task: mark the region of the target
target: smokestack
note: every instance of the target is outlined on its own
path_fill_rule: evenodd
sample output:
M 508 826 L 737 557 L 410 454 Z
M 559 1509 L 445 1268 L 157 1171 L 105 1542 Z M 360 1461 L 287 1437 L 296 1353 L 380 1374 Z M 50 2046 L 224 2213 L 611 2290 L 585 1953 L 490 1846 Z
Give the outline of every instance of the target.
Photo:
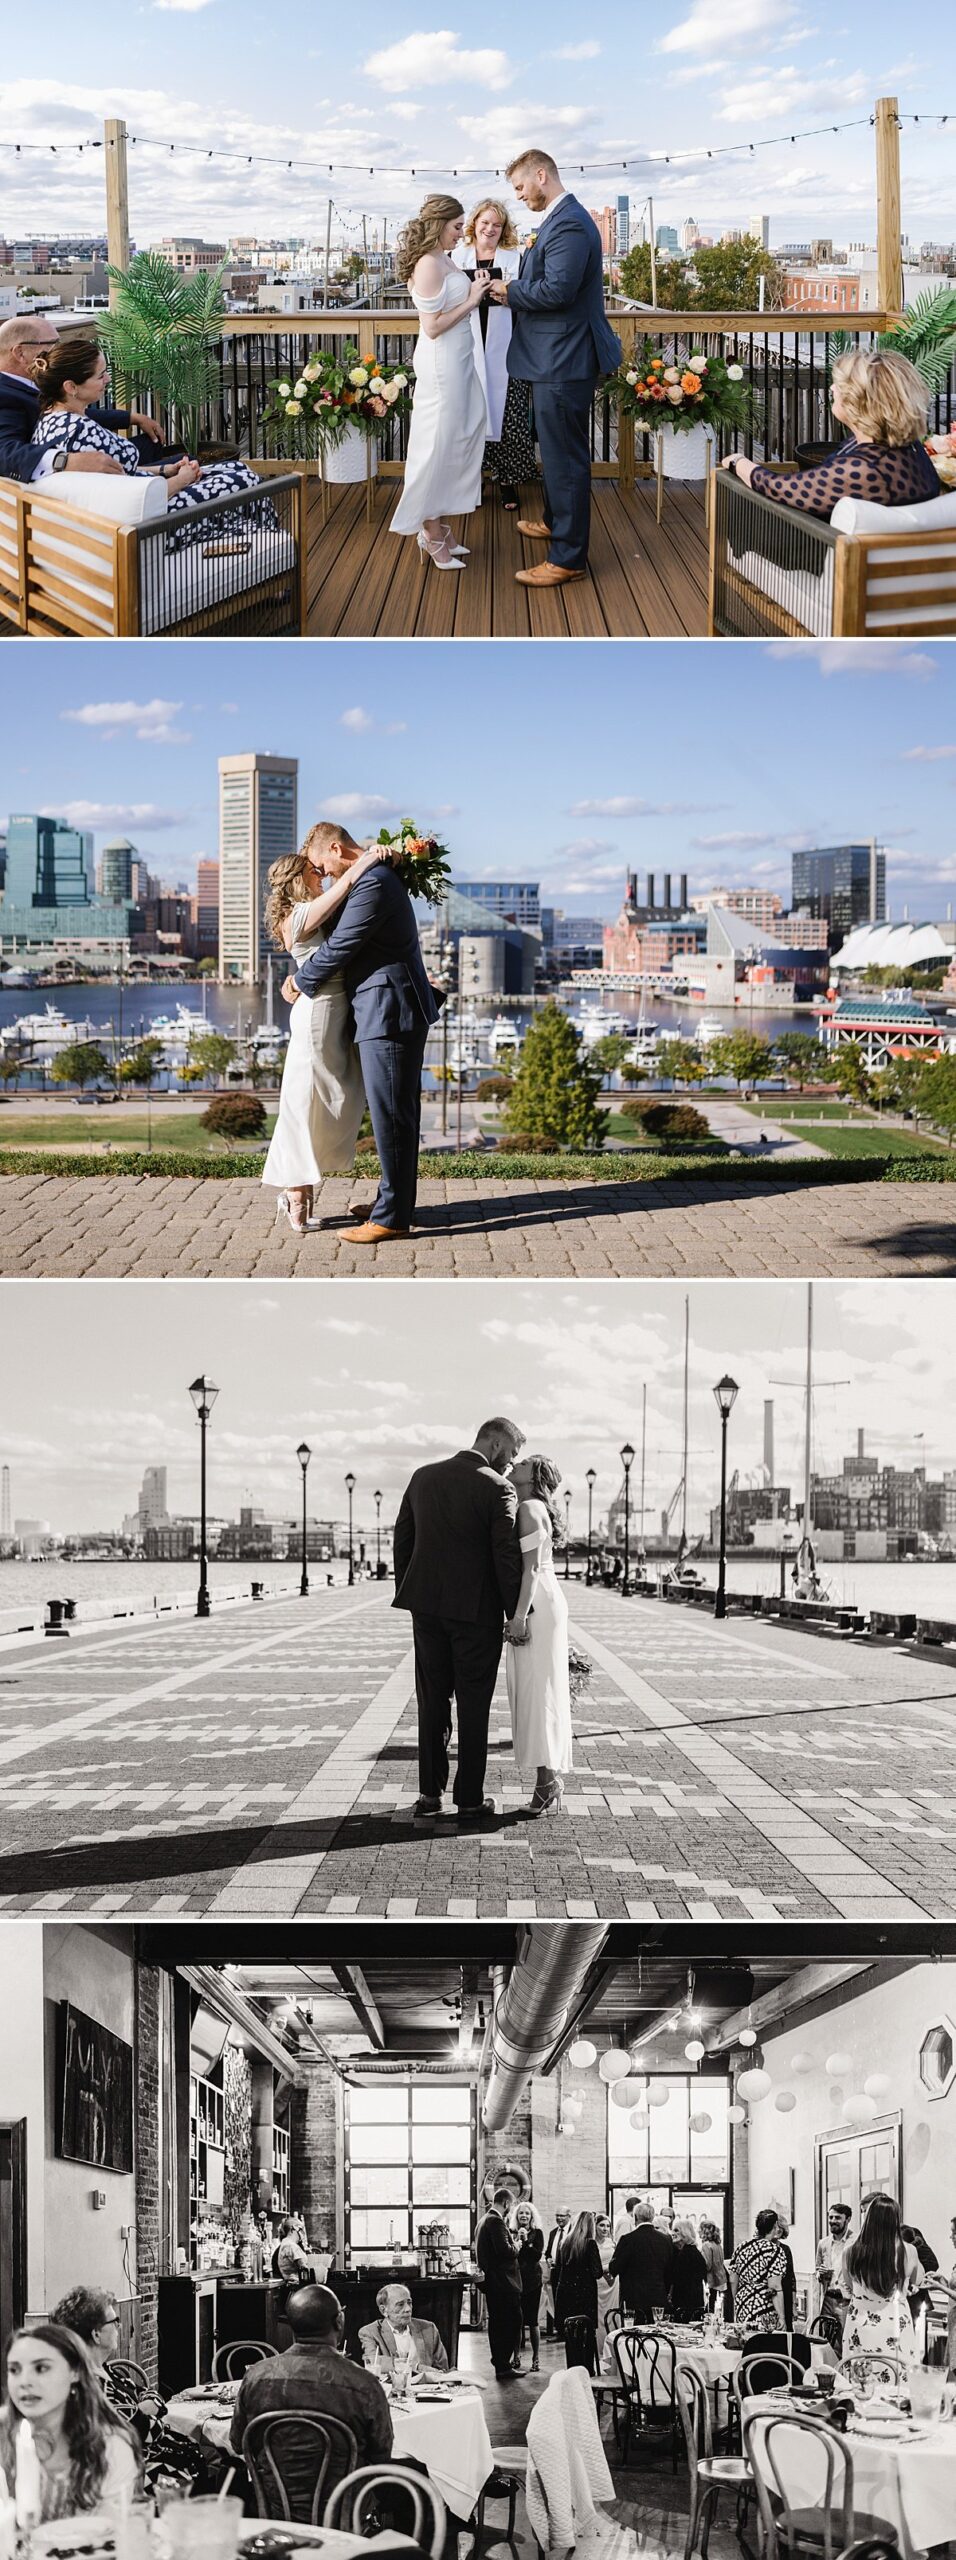
M 649 908 L 653 909 L 655 902 L 655 874 L 649 871 L 647 877 L 647 904 Z
M 864 1454 L 864 1430 L 862 1427 L 858 1429 L 857 1438 L 857 1458 L 862 1461 Z
M 688 875 L 685 873 L 680 875 L 680 899 L 681 911 L 686 913 L 689 905 L 688 888 Z
M 671 884 L 671 872 L 665 872 L 663 879 L 663 905 L 669 911 L 672 905 Z
M 764 1405 L 763 1458 L 767 1486 L 772 1486 L 775 1480 L 774 1471 L 774 1405 L 772 1399 L 766 1399 Z

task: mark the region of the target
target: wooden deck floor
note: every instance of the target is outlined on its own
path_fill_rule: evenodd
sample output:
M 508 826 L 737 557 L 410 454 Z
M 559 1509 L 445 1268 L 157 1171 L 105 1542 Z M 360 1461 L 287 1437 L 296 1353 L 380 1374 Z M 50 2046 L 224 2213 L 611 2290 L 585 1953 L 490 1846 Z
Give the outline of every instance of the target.
M 657 525 L 654 483 L 641 481 L 629 492 L 610 479 L 593 483 L 590 573 L 587 581 L 539 593 L 516 584 L 515 571 L 545 556 L 542 546 L 519 537 L 514 518 L 490 502 L 454 529 L 472 547 L 463 573 L 440 573 L 429 563 L 423 570 L 415 541 L 393 536 L 388 529 L 398 496 L 398 484 L 388 480 L 376 492 L 372 522 L 366 520 L 365 487 L 332 492 L 329 519 L 323 527 L 317 502 L 310 507 L 308 534 L 309 633 L 319 637 L 671 638 L 704 636 L 706 629 L 707 557 L 702 484 L 668 483 L 661 526 Z M 528 493 L 528 514 L 538 515 L 534 491 Z

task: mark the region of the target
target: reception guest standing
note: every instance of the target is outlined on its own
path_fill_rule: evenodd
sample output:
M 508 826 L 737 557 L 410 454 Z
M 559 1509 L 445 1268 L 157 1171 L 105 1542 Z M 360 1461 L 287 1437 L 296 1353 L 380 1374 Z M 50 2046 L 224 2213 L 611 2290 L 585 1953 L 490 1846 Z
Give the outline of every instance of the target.
M 496 2377 L 501 2382 L 510 2381 L 521 2368 L 517 2363 L 522 2331 L 522 2288 L 518 2252 L 507 2223 L 514 2197 L 506 2187 L 496 2191 L 492 2203 L 478 2227 L 475 2245 L 476 2262 L 483 2277 L 487 2311 L 489 2346 Z
M 523 2327 L 528 2333 L 532 2352 L 531 2371 L 539 2371 L 539 2327 L 543 2274 L 544 2232 L 529 2202 L 520 2202 L 515 2209 L 514 2224 L 518 2251 L 521 2286 Z
M 651 2322 L 654 2310 L 666 2304 L 674 2261 L 674 2245 L 668 2230 L 656 2227 L 652 2202 L 646 2200 L 637 2204 L 633 2229 L 623 2232 L 617 2244 L 607 2273 L 618 2280 L 621 2307 L 640 2324 L 647 2325 Z

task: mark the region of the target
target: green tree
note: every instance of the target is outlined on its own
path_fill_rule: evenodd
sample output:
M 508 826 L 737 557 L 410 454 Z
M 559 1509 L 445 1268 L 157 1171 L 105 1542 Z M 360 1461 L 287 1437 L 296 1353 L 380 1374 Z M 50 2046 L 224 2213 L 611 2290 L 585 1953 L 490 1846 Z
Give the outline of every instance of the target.
M 190 1044 L 190 1063 L 199 1067 L 204 1075 L 221 1079 L 236 1056 L 235 1043 L 223 1034 L 214 1031 L 203 1033 Z
M 218 973 L 218 965 L 216 961 L 208 957 L 201 960 L 198 965 L 197 975 L 201 978 L 215 978 Z
M 657 255 L 657 307 L 663 310 L 687 310 L 691 307 L 693 287 L 687 260 L 683 258 L 670 258 Z M 620 290 L 630 299 L 650 305 L 652 288 L 650 246 L 638 243 L 621 261 L 619 270 Z
M 552 1138 L 565 1146 L 585 1149 L 599 1147 L 605 1134 L 608 1116 L 597 1108 L 602 1079 L 600 1070 L 583 1052 L 580 1037 L 557 1004 L 549 1000 L 528 1030 L 511 1090 L 501 1113 L 508 1131 Z
M 629 1053 L 630 1044 L 625 1035 L 617 1031 L 604 1035 L 591 1045 L 588 1053 L 593 1063 L 601 1069 L 603 1076 L 609 1076 L 623 1067 Z
M 148 1037 L 140 1043 L 133 1052 L 121 1062 L 117 1072 L 117 1080 L 123 1084 L 150 1088 L 164 1056 L 163 1040 L 153 1037 Z
M 854 1044 L 847 1044 L 837 1049 L 830 1062 L 830 1080 L 852 1107 L 867 1102 L 870 1098 L 871 1078 L 861 1050 Z
M 709 1070 L 695 1044 L 675 1036 L 660 1039 L 659 1060 L 661 1072 L 678 1084 L 690 1085 L 702 1082 Z
M 709 1043 L 708 1061 L 716 1073 L 732 1075 L 739 1089 L 767 1076 L 772 1071 L 772 1054 L 769 1040 L 743 1029 L 736 1029 Z
M 783 309 L 786 295 L 786 280 L 782 268 L 753 236 L 738 242 L 725 242 L 694 250 L 692 263 L 695 282 L 693 306 L 698 311 L 757 311 L 760 298 L 760 280 L 764 280 L 765 308 L 772 310 Z
M 89 1083 L 110 1080 L 110 1067 L 106 1056 L 100 1044 L 89 1041 L 76 1041 L 63 1048 L 53 1060 L 50 1071 L 53 1082 L 61 1085 L 78 1084 L 82 1092 Z
M 201 1117 L 201 1126 L 228 1139 L 260 1136 L 266 1125 L 266 1111 L 258 1096 L 250 1092 L 237 1091 L 214 1097 Z
M 826 1076 L 829 1064 L 827 1052 L 823 1044 L 811 1035 L 793 1031 L 780 1034 L 773 1043 L 773 1057 L 782 1069 L 788 1082 L 796 1084 L 801 1092 L 807 1082 L 821 1080 Z
M 946 1135 L 948 1143 L 952 1147 L 956 1126 L 956 1056 L 947 1053 L 913 1063 L 916 1068 L 912 1089 L 915 1109 Z
M 622 1065 L 621 1069 L 622 1081 L 631 1086 L 636 1086 L 648 1080 L 650 1071 L 648 1065 L 642 1061 L 639 1057 L 629 1056 Z
M 0 1081 L 4 1085 L 11 1084 L 16 1091 L 26 1062 L 22 1052 L 14 1047 L 0 1053 Z

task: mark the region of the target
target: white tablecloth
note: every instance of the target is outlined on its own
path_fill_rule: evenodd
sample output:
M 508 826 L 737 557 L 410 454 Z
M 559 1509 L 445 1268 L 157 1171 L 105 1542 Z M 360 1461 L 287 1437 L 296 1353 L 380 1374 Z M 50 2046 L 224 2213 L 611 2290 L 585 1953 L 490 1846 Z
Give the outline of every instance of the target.
M 391 2403 L 395 2459 L 410 2453 L 427 2466 L 429 2476 L 455 2517 L 468 2519 L 493 2465 L 492 2445 L 479 2391 L 468 2389 L 455 2390 L 450 2402 L 411 2401 L 407 2404 Z
M 228 2447 L 235 2398 L 213 2397 L 201 2398 L 179 2395 L 169 2401 L 166 2411 L 166 2421 L 172 2431 L 197 2442 L 202 2441 L 219 2450 Z
M 848 2432 L 845 2441 L 852 2456 L 855 2511 L 879 2515 L 897 2530 L 906 2560 L 956 2535 L 956 2422 L 948 2421 L 927 2429 L 924 2435 L 891 2443 Z M 808 2439 L 793 2433 L 775 2438 L 775 2455 L 785 2475 L 789 2495 L 796 2505 L 817 2505 L 823 2492 L 819 2467 Z M 758 2405 L 769 2411 L 768 2401 Z

